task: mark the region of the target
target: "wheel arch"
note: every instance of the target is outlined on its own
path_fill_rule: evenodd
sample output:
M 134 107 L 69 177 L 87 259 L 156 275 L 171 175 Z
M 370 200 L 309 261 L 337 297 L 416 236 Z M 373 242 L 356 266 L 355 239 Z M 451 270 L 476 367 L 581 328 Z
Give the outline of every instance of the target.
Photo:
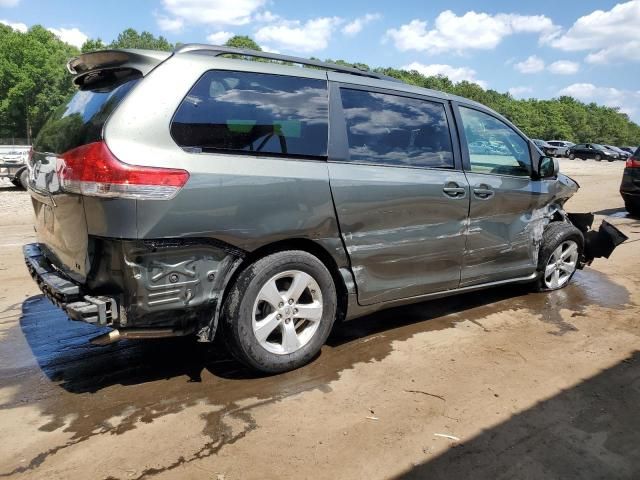
M 230 290 L 237 278 L 244 270 L 257 261 L 267 256 L 278 252 L 290 250 L 297 250 L 304 251 L 313 255 L 320 260 L 329 271 L 333 279 L 336 290 L 337 302 L 336 321 L 339 322 L 346 318 L 349 291 L 345 280 L 335 259 L 327 249 L 318 242 L 305 238 L 294 238 L 274 242 L 264 245 L 248 253 L 233 273 L 224 287 L 222 298 L 222 303 L 224 303 Z

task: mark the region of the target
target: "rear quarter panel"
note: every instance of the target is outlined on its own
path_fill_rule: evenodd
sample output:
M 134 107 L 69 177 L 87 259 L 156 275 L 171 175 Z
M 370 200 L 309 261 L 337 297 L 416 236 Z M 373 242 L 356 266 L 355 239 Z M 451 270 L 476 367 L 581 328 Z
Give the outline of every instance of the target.
M 278 70 L 266 63 L 241 61 L 194 54 L 181 54 L 170 59 L 151 72 L 127 98 L 105 125 L 105 139 L 110 149 L 121 161 L 132 164 L 185 169 L 190 173 L 190 179 L 174 199 L 166 201 L 137 201 L 137 238 L 204 237 L 219 239 L 237 247 L 250 251 L 279 240 L 301 238 L 313 240 L 325 247 L 341 267 L 348 264 L 339 235 L 329 185 L 328 167 L 325 161 L 309 161 L 242 155 L 187 152 L 177 146 L 170 134 L 171 119 L 183 98 L 201 75 L 208 70 L 217 69 L 281 73 L 282 67 Z M 312 78 L 326 79 L 326 72 L 290 67 L 292 74 Z

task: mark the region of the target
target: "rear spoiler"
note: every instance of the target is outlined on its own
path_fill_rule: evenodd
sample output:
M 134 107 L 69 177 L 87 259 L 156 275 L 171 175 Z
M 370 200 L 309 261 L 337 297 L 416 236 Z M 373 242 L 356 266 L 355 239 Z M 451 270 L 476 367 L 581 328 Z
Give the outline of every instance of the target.
M 86 53 L 68 60 L 67 67 L 68 71 L 74 76 L 73 83 L 76 85 L 82 85 L 86 76 L 94 72 L 108 70 L 120 70 L 124 69 L 135 70 L 144 76 L 172 55 L 172 52 L 137 49 L 124 49 L 120 50 L 105 50 Z

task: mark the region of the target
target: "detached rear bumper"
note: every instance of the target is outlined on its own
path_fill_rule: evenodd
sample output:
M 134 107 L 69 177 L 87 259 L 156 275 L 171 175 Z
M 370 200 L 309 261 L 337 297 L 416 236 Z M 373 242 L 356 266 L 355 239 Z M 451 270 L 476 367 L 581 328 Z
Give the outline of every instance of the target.
M 110 297 L 85 295 L 81 286 L 66 277 L 58 271 L 54 267 L 44 255 L 38 243 L 24 245 L 23 250 L 26 265 L 32 277 L 44 295 L 57 306 L 65 311 L 71 319 L 83 321 L 99 325 L 110 325 L 118 319 L 118 306 L 116 300 Z

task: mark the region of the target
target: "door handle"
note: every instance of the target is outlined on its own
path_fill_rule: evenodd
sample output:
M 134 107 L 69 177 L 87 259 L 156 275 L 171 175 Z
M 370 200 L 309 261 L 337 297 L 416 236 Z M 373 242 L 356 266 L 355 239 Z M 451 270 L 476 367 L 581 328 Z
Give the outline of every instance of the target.
M 474 194 L 477 198 L 483 199 L 487 199 L 491 197 L 495 194 L 495 191 L 487 186 L 488 185 L 481 185 L 477 187 L 476 186 L 473 190 Z
M 448 196 L 454 198 L 462 198 L 465 196 L 466 190 L 465 188 L 454 182 L 448 182 L 443 188 L 443 192 Z

